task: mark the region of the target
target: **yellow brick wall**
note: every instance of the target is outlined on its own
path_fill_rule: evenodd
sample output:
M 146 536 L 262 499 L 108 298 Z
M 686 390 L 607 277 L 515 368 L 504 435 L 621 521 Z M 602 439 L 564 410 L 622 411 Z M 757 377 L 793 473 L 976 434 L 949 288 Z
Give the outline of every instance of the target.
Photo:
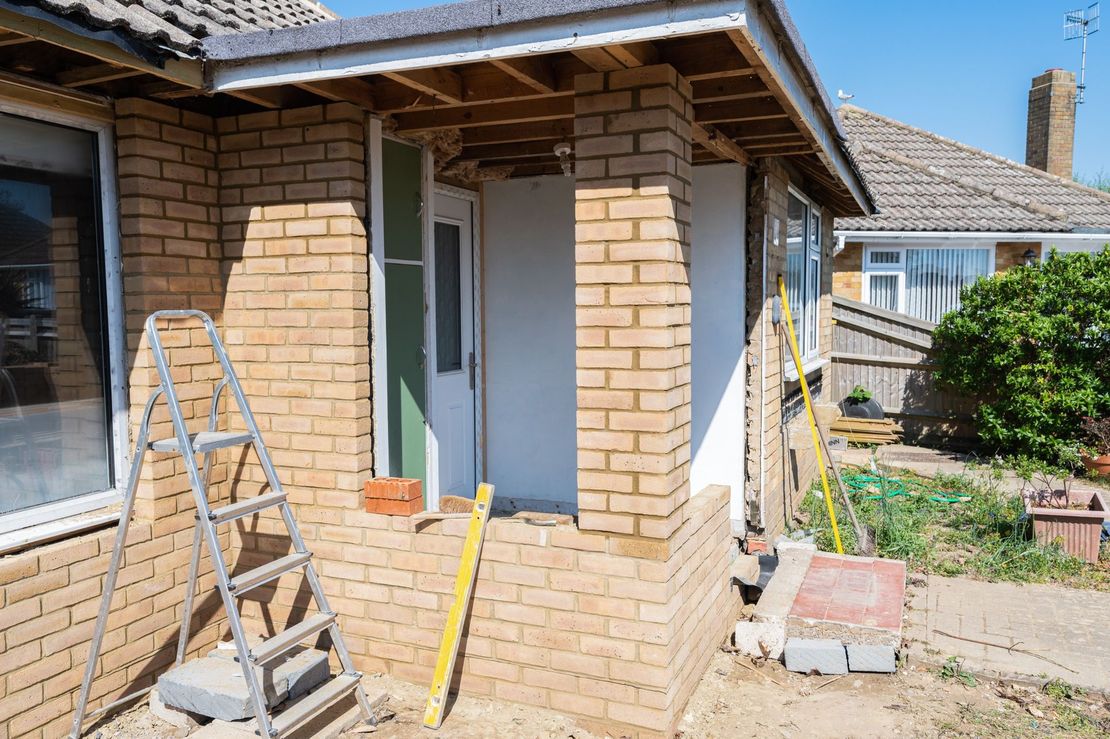
M 832 294 L 858 301 L 862 300 L 862 280 L 864 245 L 859 242 L 846 242 L 845 247 L 835 258 L 832 288 Z

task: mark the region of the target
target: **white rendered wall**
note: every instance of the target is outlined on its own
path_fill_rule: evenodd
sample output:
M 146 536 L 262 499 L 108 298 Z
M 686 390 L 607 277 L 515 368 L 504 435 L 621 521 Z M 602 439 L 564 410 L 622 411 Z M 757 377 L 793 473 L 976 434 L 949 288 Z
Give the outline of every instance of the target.
M 696 494 L 710 484 L 730 485 L 732 491 L 731 516 L 735 527 L 744 523 L 745 375 L 744 344 L 745 228 L 745 169 L 737 163 L 695 167 L 693 181 L 691 269 L 692 316 L 692 370 L 691 493 Z
M 483 264 L 487 480 L 496 486 L 495 507 L 504 508 L 511 498 L 516 507 L 547 511 L 577 512 L 577 497 L 574 179 L 557 176 L 489 183 L 483 188 Z

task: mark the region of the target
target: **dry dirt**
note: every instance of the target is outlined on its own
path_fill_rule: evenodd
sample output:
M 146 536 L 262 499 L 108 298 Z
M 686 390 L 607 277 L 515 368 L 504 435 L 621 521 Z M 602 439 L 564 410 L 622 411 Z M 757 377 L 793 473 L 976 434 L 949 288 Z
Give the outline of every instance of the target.
M 690 701 L 676 736 L 685 739 L 730 739 L 744 737 L 829 738 L 950 737 L 1096 737 L 1110 735 L 1110 706 L 1103 697 L 1082 695 L 1069 699 L 1051 696 L 1033 687 L 978 681 L 971 687 L 969 677 L 943 679 L 935 666 L 903 666 L 897 675 L 806 676 L 789 673 L 777 662 L 754 666 L 749 658 L 718 651 Z M 573 720 L 542 709 L 463 696 L 452 705 L 438 736 L 454 739 L 529 739 L 545 737 L 556 739 L 594 739 L 594 735 L 577 726 Z M 365 737 L 403 739 L 433 736 L 422 727 L 422 712 L 427 689 L 378 675 L 364 681 L 371 697 L 385 691 L 390 697 L 378 711 L 382 720 L 376 730 L 349 731 L 339 735 L 344 739 Z M 175 739 L 186 734 L 153 717 L 142 704 L 87 733 L 105 739 Z

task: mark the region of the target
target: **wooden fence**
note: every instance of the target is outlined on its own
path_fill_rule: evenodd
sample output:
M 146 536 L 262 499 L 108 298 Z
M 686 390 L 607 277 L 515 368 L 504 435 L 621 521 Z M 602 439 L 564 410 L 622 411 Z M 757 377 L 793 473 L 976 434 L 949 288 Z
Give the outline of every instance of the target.
M 834 295 L 833 299 L 833 367 L 830 399 L 837 402 L 846 397 L 857 384 L 870 391 L 888 415 L 899 421 L 904 428 L 907 441 L 961 445 L 975 438 L 974 426 L 971 421 L 974 404 L 968 399 L 937 388 L 933 380 L 936 367 L 932 344 L 932 332 L 936 324 Z

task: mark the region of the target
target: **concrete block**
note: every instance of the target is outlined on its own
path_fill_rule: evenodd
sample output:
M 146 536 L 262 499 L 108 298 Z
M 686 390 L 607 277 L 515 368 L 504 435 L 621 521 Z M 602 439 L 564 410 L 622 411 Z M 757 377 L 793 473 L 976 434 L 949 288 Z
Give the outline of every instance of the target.
M 149 694 L 148 708 L 151 714 L 177 728 L 192 730 L 200 727 L 200 722 L 191 714 L 165 704 L 160 695 L 159 690 L 155 687 Z
M 767 622 L 741 621 L 736 623 L 735 634 L 735 646 L 743 654 L 755 657 L 764 657 L 776 660 L 781 659 L 785 643 L 785 628 L 782 622 Z
M 305 647 L 296 647 L 283 655 L 274 659 L 264 665 L 265 669 L 272 672 L 274 682 L 287 685 L 287 698 L 291 700 L 305 694 L 330 677 L 330 671 L 327 652 Z M 209 653 L 210 657 L 238 662 L 233 642 L 224 642 Z M 255 646 L 255 639 L 248 637 L 248 645 Z
M 848 644 L 846 649 L 849 671 L 856 672 L 895 673 L 897 668 L 897 655 L 893 646 L 876 644 Z
M 847 674 L 848 670 L 846 651 L 844 645 L 839 641 L 828 639 L 803 639 L 792 637 L 786 641 L 784 652 L 786 668 L 790 671 L 804 673 L 816 672 L 825 675 Z
M 168 706 L 216 719 L 232 721 L 253 717 L 250 696 L 239 664 L 233 660 L 209 656 L 193 660 L 170 670 L 159 677 L 158 688 L 161 699 Z M 288 691 L 287 679 L 283 676 L 279 678 L 271 670 L 254 667 L 266 696 L 268 705 L 272 707 L 286 698 Z

